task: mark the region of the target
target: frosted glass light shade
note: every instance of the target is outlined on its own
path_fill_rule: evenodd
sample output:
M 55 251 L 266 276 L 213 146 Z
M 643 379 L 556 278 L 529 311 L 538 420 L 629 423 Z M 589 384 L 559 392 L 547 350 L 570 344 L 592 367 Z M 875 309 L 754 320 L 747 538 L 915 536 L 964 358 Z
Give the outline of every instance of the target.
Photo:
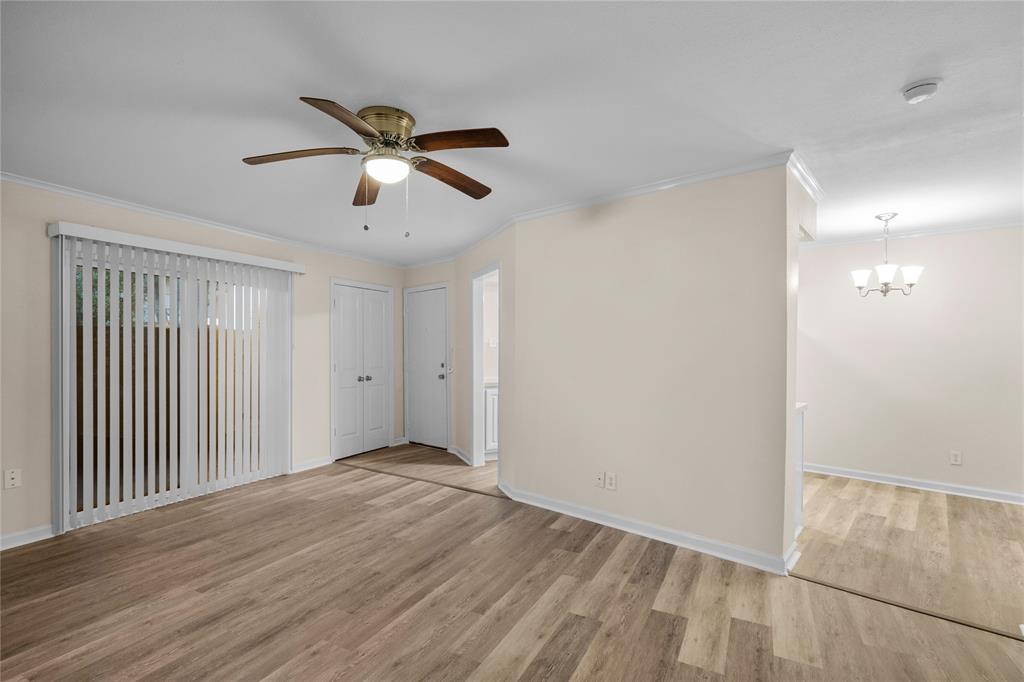
M 410 171 L 410 163 L 405 159 L 398 156 L 369 156 L 363 161 L 363 165 L 368 175 L 381 183 L 390 184 L 398 182 L 406 178 Z
M 855 287 L 860 288 L 866 287 L 869 281 L 872 270 L 864 269 L 859 270 L 854 270 L 850 273 L 854 283 Z
M 875 266 L 875 270 L 878 276 L 879 282 L 882 284 L 891 284 L 899 267 L 897 264 L 881 264 Z
M 914 285 L 918 282 L 924 267 L 922 266 L 902 266 L 901 271 L 903 276 L 903 280 L 906 285 Z

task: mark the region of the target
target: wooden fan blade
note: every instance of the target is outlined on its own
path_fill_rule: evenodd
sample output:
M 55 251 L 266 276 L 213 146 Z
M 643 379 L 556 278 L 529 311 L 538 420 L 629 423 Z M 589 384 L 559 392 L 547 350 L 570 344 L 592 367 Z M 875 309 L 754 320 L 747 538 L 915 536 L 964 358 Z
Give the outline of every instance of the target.
M 360 206 L 371 205 L 375 203 L 382 183 L 370 177 L 364 170 L 359 180 L 353 202 L 353 206 Z
M 283 152 L 243 158 L 243 162 L 250 165 L 255 165 L 292 159 L 316 156 L 339 154 L 344 155 L 352 155 L 361 154 L 360 150 L 349 147 L 330 147 L 326 148 L 316 148 Z
M 496 128 L 481 128 L 477 129 L 454 130 L 431 133 L 415 136 L 411 141 L 421 150 L 427 152 L 450 149 L 467 148 L 498 147 L 508 147 L 509 143 L 506 137 Z
M 492 190 L 488 187 L 464 174 L 442 163 L 423 157 L 414 157 L 415 165 L 415 170 L 422 172 L 478 200 L 488 195 Z
M 355 132 L 362 137 L 375 139 L 381 136 L 377 130 L 361 119 L 357 115 L 331 100 L 309 97 L 300 97 L 300 100 L 318 109 L 346 125 Z

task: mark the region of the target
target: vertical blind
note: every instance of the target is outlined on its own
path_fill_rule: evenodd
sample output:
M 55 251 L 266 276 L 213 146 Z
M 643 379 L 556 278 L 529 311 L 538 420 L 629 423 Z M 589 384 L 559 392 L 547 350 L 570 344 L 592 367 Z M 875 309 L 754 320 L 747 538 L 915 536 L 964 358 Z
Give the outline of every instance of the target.
M 63 529 L 79 527 L 285 472 L 289 454 L 291 343 L 291 274 L 279 270 L 82 238 L 61 236 L 61 435 Z

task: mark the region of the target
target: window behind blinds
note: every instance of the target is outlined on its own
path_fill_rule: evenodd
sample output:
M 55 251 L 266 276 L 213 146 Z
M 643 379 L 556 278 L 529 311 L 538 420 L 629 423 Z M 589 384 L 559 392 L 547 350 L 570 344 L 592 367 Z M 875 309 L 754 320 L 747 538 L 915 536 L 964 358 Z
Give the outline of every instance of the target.
M 61 471 L 65 530 L 285 472 L 289 447 L 291 336 L 291 274 L 279 270 L 67 236 L 61 236 L 61 367 Z

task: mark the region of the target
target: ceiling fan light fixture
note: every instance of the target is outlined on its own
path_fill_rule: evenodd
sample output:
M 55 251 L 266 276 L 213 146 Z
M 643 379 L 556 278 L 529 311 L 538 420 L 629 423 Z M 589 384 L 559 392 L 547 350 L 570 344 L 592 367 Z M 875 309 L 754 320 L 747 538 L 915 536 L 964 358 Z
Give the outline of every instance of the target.
M 392 184 L 402 181 L 409 175 L 411 168 L 410 162 L 403 157 L 396 154 L 371 154 L 364 158 L 362 165 L 368 175 L 379 182 L 386 184 Z

